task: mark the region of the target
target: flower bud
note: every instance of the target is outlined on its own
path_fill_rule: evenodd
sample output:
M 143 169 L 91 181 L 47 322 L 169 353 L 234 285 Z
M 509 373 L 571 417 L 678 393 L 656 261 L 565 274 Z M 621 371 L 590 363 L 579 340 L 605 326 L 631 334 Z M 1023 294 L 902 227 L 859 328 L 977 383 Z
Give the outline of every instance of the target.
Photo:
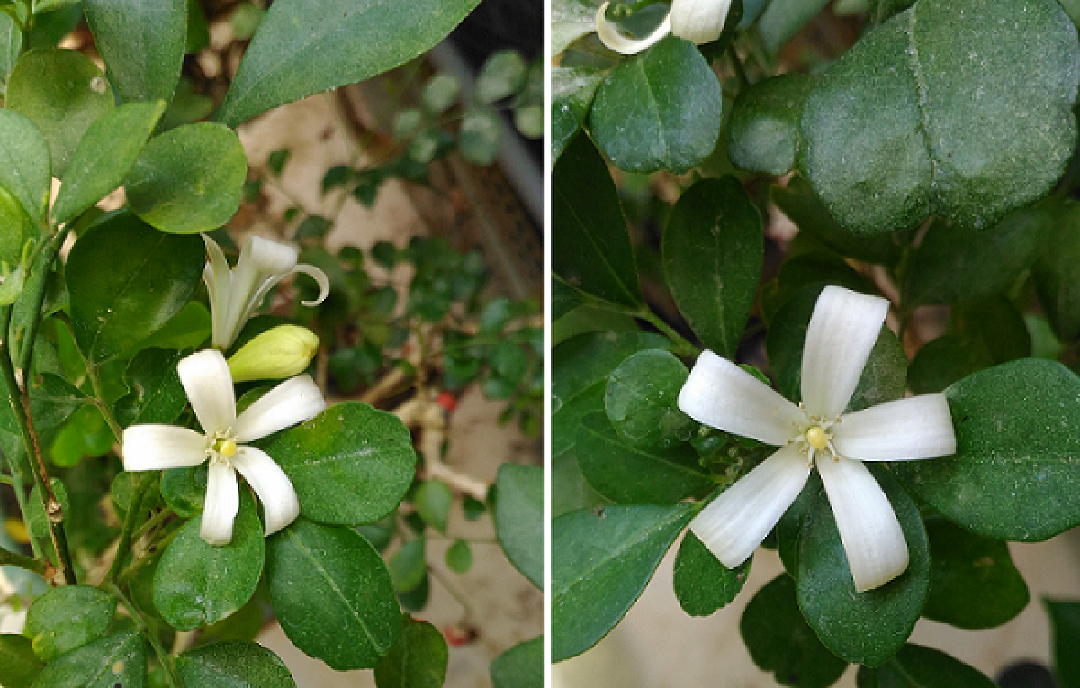
M 319 338 L 315 333 L 303 327 L 285 324 L 275 327 L 256 336 L 228 359 L 228 365 L 233 381 L 237 383 L 252 380 L 289 378 L 299 374 L 305 370 L 319 348 Z

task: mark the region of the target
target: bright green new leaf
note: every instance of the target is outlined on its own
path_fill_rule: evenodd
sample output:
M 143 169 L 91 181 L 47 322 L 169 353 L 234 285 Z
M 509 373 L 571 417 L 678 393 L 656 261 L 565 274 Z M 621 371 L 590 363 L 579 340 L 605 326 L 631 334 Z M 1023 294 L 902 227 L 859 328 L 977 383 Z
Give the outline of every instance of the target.
M 505 651 L 492 662 L 490 670 L 493 688 L 542 688 L 544 684 L 544 645 L 543 636 L 519 643 Z
M 401 616 L 401 634 L 396 645 L 379 661 L 374 670 L 375 681 L 379 688 L 441 688 L 444 684 L 448 662 L 448 650 L 446 642 L 439 630 L 429 623 L 411 619 L 407 613 Z
M 544 573 L 543 534 L 544 471 L 542 466 L 529 466 L 506 463 L 499 467 L 497 478 L 498 499 L 494 515 L 498 539 L 509 561 L 538 588 L 543 588 Z
M 674 563 L 673 578 L 673 588 L 682 609 L 691 616 L 708 616 L 730 603 L 742 589 L 749 575 L 752 558 L 733 569 L 726 568 L 690 530 L 686 532 L 681 543 Z
M 478 4 L 479 0 L 416 0 L 406 3 L 388 3 L 377 0 L 279 0 L 269 8 L 242 61 L 225 100 L 214 119 L 233 127 L 262 112 L 316 93 L 363 80 L 382 73 L 427 51 L 440 41 Z
M 27 612 L 25 633 L 32 641 L 34 653 L 44 662 L 51 662 L 59 656 L 84 645 L 102 636 L 112 621 L 117 605 L 116 600 L 98 589 L 82 585 L 55 588 L 35 599 Z
M 906 644 L 881 666 L 874 668 L 864 666 L 859 668 L 857 680 L 859 688 L 993 688 L 997 684 L 974 668 L 936 649 L 910 644 Z
M 291 674 L 279 657 L 270 650 L 255 643 L 234 640 L 200 646 L 177 657 L 174 661 L 177 674 L 186 686 L 198 686 L 204 688 L 297 688 Z
M 444 557 L 445 562 L 448 567 L 455 572 L 461 574 L 467 573 L 471 569 L 473 561 L 472 551 L 467 541 L 459 538 L 446 550 Z
M 26 116 L 18 113 L 10 105 L 0 110 L 0 184 L 22 207 L 25 212 L 38 223 L 43 222 L 50 192 L 50 157 L 49 142 L 35 123 Z M 3 231 L 9 231 L 8 224 Z
M 57 658 L 38 673 L 33 684 L 33 688 L 114 688 L 118 683 L 125 688 L 145 688 L 147 676 L 147 643 L 137 631 L 127 631 L 101 638 Z

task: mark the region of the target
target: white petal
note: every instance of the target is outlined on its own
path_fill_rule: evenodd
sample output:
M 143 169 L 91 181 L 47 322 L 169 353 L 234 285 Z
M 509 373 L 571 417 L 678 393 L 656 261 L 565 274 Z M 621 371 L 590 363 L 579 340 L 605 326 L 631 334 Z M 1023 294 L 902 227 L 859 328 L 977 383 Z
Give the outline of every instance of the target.
M 731 486 L 708 505 L 690 522 L 689 528 L 727 568 L 733 568 L 743 563 L 764 539 L 797 497 L 805 483 L 810 471 L 806 455 L 796 449 L 793 444 L 780 449 Z
M 219 350 L 213 349 L 206 349 L 190 355 L 180 361 L 177 366 L 180 379 L 194 411 L 206 435 L 231 428 L 236 418 L 235 396 L 231 377 L 226 360 Z
M 244 477 L 257 494 L 264 508 L 265 518 L 265 534 L 270 535 L 289 525 L 299 515 L 300 507 L 297 496 L 289 478 L 272 458 L 260 450 L 252 447 L 239 447 L 237 453 L 232 460 L 232 464 Z
M 892 460 L 919 459 L 951 455 L 956 452 L 956 441 L 947 400 L 943 394 L 928 394 L 885 403 L 860 411 L 843 415 L 842 421 L 832 427 L 834 448 L 846 458 L 865 460 Z
M 848 560 L 856 590 L 862 592 L 881 586 L 903 573 L 908 564 L 908 551 L 903 533 L 891 504 L 877 482 L 862 462 L 841 458 L 835 459 L 827 454 L 819 453 L 817 463 Z
M 889 308 L 888 301 L 879 297 L 861 294 L 831 284 L 824 289 L 818 299 L 808 327 L 803 355 L 801 385 L 803 402 L 808 413 L 814 416 L 832 419 L 843 412 L 860 378 L 869 354 L 877 339 Z
M 711 427 L 774 445 L 781 445 L 799 434 L 795 426 L 805 422 L 805 416 L 800 409 L 755 377 L 730 361 L 707 350 L 700 355 L 679 395 L 678 405 L 681 410 L 695 420 Z
M 696 44 L 702 44 L 717 40 L 721 35 L 732 0 L 673 0 L 670 13 L 671 29 L 672 34 Z
M 301 375 L 285 381 L 269 391 L 241 413 L 234 427 L 234 431 L 239 441 L 246 442 L 261 438 L 309 419 L 326 409 L 327 405 L 318 387 L 309 375 Z
M 233 343 L 229 338 L 228 318 L 230 306 L 229 301 L 231 290 L 232 273 L 224 255 L 217 243 L 207 235 L 202 234 L 208 259 L 203 272 L 203 280 L 207 287 L 211 310 L 212 324 L 212 345 L 216 348 L 226 348 Z
M 232 340 L 237 335 L 246 322 L 260 305 L 268 292 L 295 267 L 298 256 L 297 251 L 289 246 L 255 236 L 251 236 L 244 243 L 233 277 L 233 291 L 230 297 L 229 321 L 232 327 Z
M 330 285 L 328 277 L 320 268 L 306 264 L 297 264 L 292 272 L 305 274 L 315 279 L 319 286 L 320 290 L 319 296 L 313 301 L 301 301 L 302 305 L 309 307 L 317 306 L 327 298 L 330 292 Z
M 605 15 L 609 2 L 604 2 L 596 14 L 596 29 L 600 40 L 609 49 L 619 53 L 628 55 L 642 52 L 653 45 L 671 32 L 670 13 L 652 33 L 643 39 L 637 40 L 629 38 L 620 32 L 617 25 L 607 20 Z
M 191 429 L 165 425 L 149 424 L 133 425 L 123 430 L 121 453 L 124 470 L 129 471 L 155 470 L 179 467 L 200 465 L 206 458 L 207 440 L 203 435 Z
M 235 472 L 231 466 L 222 461 L 212 461 L 209 465 L 207 487 L 204 503 L 200 533 L 204 540 L 212 545 L 219 546 L 230 544 L 232 537 L 233 522 L 238 512 L 239 504 L 238 486 Z

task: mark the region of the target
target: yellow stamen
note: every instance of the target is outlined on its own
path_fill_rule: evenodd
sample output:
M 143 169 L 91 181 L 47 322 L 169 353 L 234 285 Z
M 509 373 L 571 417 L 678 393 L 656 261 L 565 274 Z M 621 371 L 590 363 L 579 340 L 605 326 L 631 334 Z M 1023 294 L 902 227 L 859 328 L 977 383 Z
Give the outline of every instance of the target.
M 215 448 L 222 457 L 230 458 L 236 454 L 238 449 L 237 443 L 233 440 L 229 439 L 219 439 L 215 444 Z
M 808 429 L 805 434 L 807 444 L 816 450 L 824 450 L 827 446 L 828 442 L 828 438 L 824 430 L 817 426 L 815 426 Z

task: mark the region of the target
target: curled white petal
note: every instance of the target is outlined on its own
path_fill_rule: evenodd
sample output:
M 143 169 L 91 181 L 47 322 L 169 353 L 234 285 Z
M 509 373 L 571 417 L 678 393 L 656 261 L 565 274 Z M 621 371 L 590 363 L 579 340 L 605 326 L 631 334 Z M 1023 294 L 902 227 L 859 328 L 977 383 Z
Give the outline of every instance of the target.
M 327 405 L 318 387 L 309 375 L 301 375 L 285 381 L 273 388 L 241 413 L 234 426 L 234 431 L 239 441 L 246 442 L 264 437 L 280 430 L 290 427 L 313 417 L 325 409 Z
M 817 463 L 848 560 L 856 590 L 861 593 L 884 585 L 904 572 L 908 564 L 908 551 L 903 533 L 892 506 L 884 492 L 864 464 L 858 461 L 819 454 Z
M 145 471 L 199 465 L 206 459 L 207 440 L 204 436 L 192 429 L 156 424 L 140 424 L 124 429 L 121 442 L 121 456 L 125 471 Z
M 225 430 L 232 426 L 236 418 L 236 404 L 232 381 L 226 360 L 219 350 L 213 349 L 206 349 L 190 355 L 181 360 L 177 366 L 179 377 L 194 411 L 206 435 Z
M 310 265 L 301 263 L 296 265 L 291 272 L 304 274 L 313 278 L 318 284 L 320 291 L 319 296 L 313 301 L 301 301 L 302 305 L 309 307 L 317 306 L 327 298 L 330 292 L 330 285 L 329 280 L 324 271 L 317 267 Z
M 801 452 L 792 444 L 780 449 L 736 482 L 702 510 L 689 524 L 690 529 L 726 567 L 733 568 L 743 563 L 766 537 L 802 490 L 810 471 L 806 455 Z
M 948 403 L 943 394 L 927 394 L 885 403 L 860 411 L 844 415 L 841 422 L 832 427 L 834 446 L 839 453 L 848 458 L 874 461 L 889 460 L 919 459 L 951 455 L 956 452 L 956 441 Z
M 599 9 L 596 15 L 596 28 L 599 39 L 609 49 L 619 53 L 629 55 L 641 52 L 652 46 L 671 32 L 671 18 L 670 13 L 651 34 L 640 40 L 631 39 L 621 33 L 616 25 L 606 19 L 606 10 L 610 3 L 605 1 Z
M 878 337 L 888 311 L 889 305 L 887 299 L 858 293 L 841 287 L 830 285 L 823 290 L 816 303 L 807 331 L 802 362 L 802 398 L 808 413 L 814 416 L 832 419 L 842 413 L 858 383 L 870 353 Z
M 208 472 L 207 489 L 205 495 L 200 534 L 205 541 L 212 545 L 219 546 L 230 544 L 232 537 L 233 523 L 239 508 L 239 498 L 236 474 L 232 467 L 223 461 L 211 461 Z
M 240 447 L 232 460 L 232 464 L 244 477 L 257 495 L 264 508 L 265 520 L 265 534 L 270 535 L 289 525 L 299 515 L 300 507 L 297 496 L 289 478 L 275 461 L 263 451 L 252 447 Z
M 232 272 L 224 255 L 217 243 L 207 235 L 203 234 L 208 260 L 203 272 L 203 279 L 208 291 L 212 321 L 212 345 L 217 348 L 226 348 L 231 344 L 228 321 L 230 306 L 229 301 L 231 292 Z
M 707 350 L 700 355 L 679 395 L 678 405 L 681 410 L 695 420 L 711 427 L 774 445 L 781 445 L 797 436 L 796 426 L 805 421 L 805 414 L 789 401 L 755 377 L 730 361 Z
M 697 44 L 707 43 L 717 40 L 722 33 L 732 0 L 672 0 L 670 15 L 671 34 Z

